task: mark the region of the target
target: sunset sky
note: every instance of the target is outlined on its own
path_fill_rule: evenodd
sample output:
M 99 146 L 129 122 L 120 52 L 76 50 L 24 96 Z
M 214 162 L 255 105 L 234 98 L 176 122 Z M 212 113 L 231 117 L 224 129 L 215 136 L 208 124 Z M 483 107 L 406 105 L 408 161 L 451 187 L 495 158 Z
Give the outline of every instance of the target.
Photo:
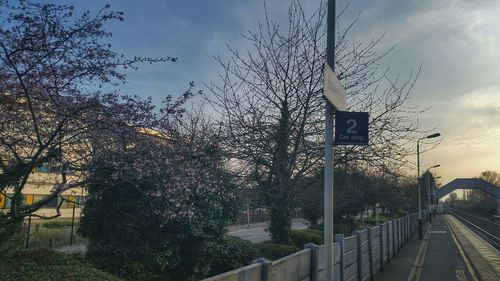
M 442 140 L 439 146 L 423 155 L 423 169 L 435 164 L 441 164 L 441 168 L 435 170 L 444 184 L 458 177 L 475 177 L 485 170 L 500 170 L 500 1 L 440 0 L 388 0 L 374 1 L 351 0 L 349 8 L 339 24 L 347 24 L 360 12 L 360 18 L 353 31 L 351 39 L 355 41 L 366 40 L 385 34 L 379 48 L 381 52 L 394 46 L 393 51 L 384 60 L 385 67 L 390 67 L 390 75 L 407 75 L 422 65 L 422 71 L 409 103 L 431 108 L 420 117 L 424 128 L 438 127 L 435 131 L 441 133 Z M 203 90 L 203 83 L 217 78 L 217 68 L 212 56 L 226 54 L 226 44 L 244 51 L 247 43 L 240 35 L 255 28 L 259 19 L 263 18 L 263 0 L 213 0 L 207 1 L 181 0 L 114 0 L 109 2 L 114 9 L 125 11 L 125 22 L 110 25 L 110 29 L 114 34 L 112 44 L 116 50 L 131 56 L 171 56 L 180 58 L 177 63 L 150 65 L 141 66 L 140 71 L 128 74 L 128 84 L 122 87 L 125 93 L 152 96 L 154 101 L 159 101 L 167 94 L 177 95 L 187 88 L 189 81 L 194 81 L 199 89 Z M 288 0 L 267 0 L 270 16 L 285 24 Z M 88 9 L 93 10 L 103 6 L 105 2 L 68 0 L 78 10 Z M 309 11 L 318 5 L 318 0 L 303 0 L 304 5 Z M 346 5 L 346 1 L 340 0 L 336 3 L 339 9 Z

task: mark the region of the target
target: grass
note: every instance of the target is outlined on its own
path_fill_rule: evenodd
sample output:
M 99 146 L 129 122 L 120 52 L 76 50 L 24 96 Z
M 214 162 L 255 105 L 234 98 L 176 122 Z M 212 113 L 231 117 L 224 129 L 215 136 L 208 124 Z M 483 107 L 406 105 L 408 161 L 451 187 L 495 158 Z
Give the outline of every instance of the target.
M 56 248 L 69 245 L 70 244 L 71 230 L 71 221 L 65 220 L 56 220 L 48 222 L 32 224 L 30 231 L 30 237 L 29 248 Z M 78 225 L 76 222 L 75 224 L 73 236 L 73 244 L 83 244 L 87 245 L 88 240 L 79 236 L 76 231 Z M 25 229 L 25 236 L 27 232 L 27 226 Z

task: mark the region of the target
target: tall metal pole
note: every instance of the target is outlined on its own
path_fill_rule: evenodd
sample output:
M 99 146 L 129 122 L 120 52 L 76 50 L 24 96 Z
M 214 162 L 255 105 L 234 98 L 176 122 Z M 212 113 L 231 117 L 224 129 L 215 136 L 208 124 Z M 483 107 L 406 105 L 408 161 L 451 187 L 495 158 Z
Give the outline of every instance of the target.
M 417 186 L 418 206 L 418 234 L 419 240 L 423 240 L 423 227 L 422 223 L 421 204 L 421 197 L 420 178 L 420 169 L 419 150 L 419 143 L 420 139 L 418 140 L 417 141 Z
M 428 172 L 427 177 L 427 196 L 428 201 L 427 205 L 428 213 L 428 219 L 430 224 L 432 224 L 432 220 L 431 211 L 432 208 L 431 203 L 431 192 L 430 194 L 431 188 L 431 174 L 432 173 Z
M 333 172 L 333 110 L 332 105 L 327 102 L 325 112 L 325 165 L 324 188 L 324 198 L 325 202 L 324 207 L 324 216 L 325 220 L 324 227 L 324 242 L 326 249 L 325 253 L 326 269 L 326 276 L 328 281 L 333 281 L 333 208 L 333 197 L 334 199 L 333 188 L 334 181 Z
M 334 109 L 330 102 L 326 101 L 325 116 L 325 151 L 324 196 L 324 239 L 325 249 L 326 281 L 333 281 L 334 274 L 333 273 L 333 257 L 334 259 L 333 250 L 333 200 L 334 196 L 333 191 L 334 180 L 333 169 L 334 162 L 333 139 L 334 128 L 333 121 L 333 117 Z M 327 63 L 333 71 L 334 70 L 335 40 L 335 0 L 328 0 L 327 27 L 327 49 L 326 51 Z

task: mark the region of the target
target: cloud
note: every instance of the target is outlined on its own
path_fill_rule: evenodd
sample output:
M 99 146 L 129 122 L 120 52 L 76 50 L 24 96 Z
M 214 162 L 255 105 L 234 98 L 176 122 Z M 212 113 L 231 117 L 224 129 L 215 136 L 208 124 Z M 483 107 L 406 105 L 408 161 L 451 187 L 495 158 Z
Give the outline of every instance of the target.
M 500 87 L 492 87 L 484 89 L 480 89 L 464 95 L 458 98 L 457 105 L 462 112 L 467 112 L 476 116 L 491 116 L 495 120 L 500 118 Z

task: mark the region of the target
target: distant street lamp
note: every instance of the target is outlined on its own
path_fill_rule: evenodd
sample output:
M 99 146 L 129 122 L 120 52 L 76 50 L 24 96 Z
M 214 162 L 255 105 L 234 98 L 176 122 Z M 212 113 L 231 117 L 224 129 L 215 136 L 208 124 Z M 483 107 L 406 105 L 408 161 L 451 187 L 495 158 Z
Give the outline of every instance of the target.
M 433 191 L 433 198 L 432 203 L 433 215 L 435 218 L 436 206 L 438 202 L 437 196 L 436 195 L 436 191 L 437 187 L 435 184 L 435 187 Z M 434 182 L 438 179 L 443 178 L 440 176 L 434 178 Z
M 437 168 L 441 166 L 442 165 L 438 164 L 428 168 L 427 173 L 428 171 L 427 178 L 427 192 L 428 200 L 427 205 L 429 213 L 428 218 L 430 224 L 432 224 L 432 216 L 431 212 L 433 208 L 432 209 L 431 200 L 431 176 L 430 169 Z
M 435 138 L 440 136 L 440 133 L 435 133 L 419 139 L 417 141 L 417 183 L 418 203 L 418 222 L 419 240 L 423 240 L 423 228 L 422 224 L 421 203 L 421 197 L 420 178 L 420 160 L 419 156 L 420 148 L 419 150 L 420 140 L 426 139 Z

